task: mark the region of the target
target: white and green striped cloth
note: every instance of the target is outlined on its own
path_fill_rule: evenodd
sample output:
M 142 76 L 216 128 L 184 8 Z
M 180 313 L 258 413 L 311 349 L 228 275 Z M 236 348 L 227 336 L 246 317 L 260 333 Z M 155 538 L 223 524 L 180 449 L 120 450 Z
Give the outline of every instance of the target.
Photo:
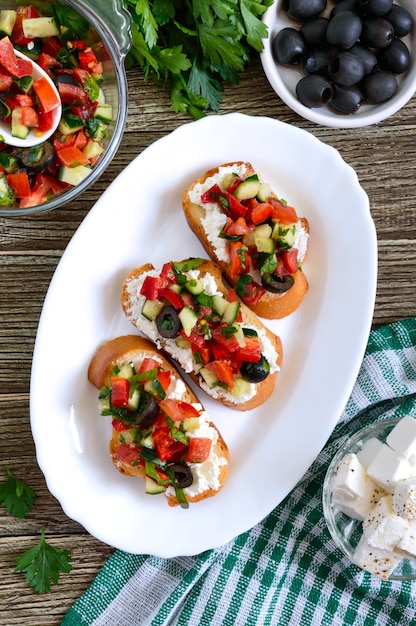
M 374 421 L 407 414 L 416 416 L 416 318 L 384 326 L 371 332 L 364 360 L 355 386 L 343 414 L 325 447 L 298 485 L 269 516 L 253 528 L 222 547 L 194 556 L 166 559 L 145 555 L 132 555 L 116 550 L 88 590 L 79 598 L 63 620 L 62 626 L 138 626 L 147 625 L 204 626 L 213 625 L 270 626 L 322 626 L 352 624 L 359 626 L 407 625 L 416 624 L 416 582 L 385 582 L 353 565 L 335 546 L 325 525 L 321 501 L 323 480 L 331 458 L 350 433 Z

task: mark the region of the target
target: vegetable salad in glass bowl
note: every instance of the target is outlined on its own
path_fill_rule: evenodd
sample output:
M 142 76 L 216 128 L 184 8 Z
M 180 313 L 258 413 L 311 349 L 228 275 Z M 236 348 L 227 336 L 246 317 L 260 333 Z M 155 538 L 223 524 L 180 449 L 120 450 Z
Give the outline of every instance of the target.
M 35 1 L 2 3 L 0 13 L 0 215 L 7 216 L 27 215 L 51 210 L 69 202 L 79 195 L 99 177 L 112 159 L 121 141 L 127 114 L 127 88 L 123 62 L 130 45 L 130 17 L 123 8 L 121 0 L 102 7 L 98 0 L 60 0 L 44 2 Z M 113 34 L 117 30 L 117 40 Z

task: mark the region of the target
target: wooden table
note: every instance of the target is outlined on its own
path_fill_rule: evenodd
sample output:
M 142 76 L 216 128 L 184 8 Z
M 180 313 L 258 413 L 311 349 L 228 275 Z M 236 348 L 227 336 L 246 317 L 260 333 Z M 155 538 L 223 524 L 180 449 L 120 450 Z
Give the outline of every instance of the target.
M 121 147 L 105 174 L 77 201 L 61 210 L 25 218 L 0 218 L 0 253 L 1 283 L 0 318 L 0 481 L 4 480 L 6 467 L 28 482 L 38 495 L 34 507 L 24 520 L 13 518 L 0 507 L 0 626 L 46 626 L 59 624 L 67 610 L 89 585 L 113 551 L 89 535 L 79 524 L 66 517 L 57 501 L 48 492 L 43 475 L 37 466 L 29 419 L 29 387 L 32 355 L 39 317 L 50 280 L 65 248 L 79 225 L 107 186 L 135 156 L 155 141 L 191 119 L 171 112 L 169 97 L 151 84 L 145 85 L 138 70 L 130 70 L 128 77 L 130 95 L 128 121 Z M 243 74 L 239 85 L 226 88 L 220 113 L 241 112 L 253 115 L 265 115 L 306 129 L 338 150 L 346 162 L 354 168 L 364 189 L 368 193 L 379 241 L 379 277 L 373 324 L 375 326 L 416 315 L 416 97 L 395 115 L 381 124 L 354 130 L 335 130 L 317 126 L 302 119 L 279 100 L 264 77 L 259 60 L 255 58 Z M 73 568 L 49 593 L 38 596 L 25 582 L 23 575 L 14 573 L 14 562 L 18 555 L 38 541 L 41 526 L 45 526 L 49 543 L 70 549 L 73 557 Z M 350 245 L 354 245 L 354 234 L 352 229 Z

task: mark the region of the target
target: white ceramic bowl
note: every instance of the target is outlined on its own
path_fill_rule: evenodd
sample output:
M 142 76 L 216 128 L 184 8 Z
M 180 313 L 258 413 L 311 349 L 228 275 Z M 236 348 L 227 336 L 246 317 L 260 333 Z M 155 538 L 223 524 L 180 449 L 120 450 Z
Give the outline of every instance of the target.
M 343 457 L 351 452 L 357 453 L 368 439 L 375 437 L 384 442 L 392 429 L 402 418 L 393 418 L 380 421 L 363 428 L 352 435 L 338 451 L 332 460 L 326 475 L 323 486 L 323 508 L 325 520 L 331 535 L 338 548 L 354 563 L 359 567 L 361 566 L 355 561 L 354 555 L 355 549 L 362 535 L 362 522 L 346 515 L 332 504 L 332 496 L 331 481 L 338 466 Z M 416 580 L 416 560 L 403 558 L 390 575 L 388 580 Z
M 412 0 L 394 0 L 395 4 L 402 6 L 413 16 L 414 23 L 411 33 L 402 39 L 409 49 L 411 54 L 411 63 L 406 73 L 397 77 L 399 88 L 395 95 L 389 100 L 380 104 L 362 104 L 358 111 L 351 114 L 344 114 L 338 113 L 326 106 L 317 108 L 309 108 L 300 103 L 296 96 L 296 84 L 304 74 L 300 67 L 286 67 L 276 62 L 272 51 L 272 43 L 275 36 L 283 27 L 300 28 L 300 22 L 290 19 L 282 8 L 283 0 L 277 0 L 266 12 L 263 20 L 268 28 L 268 38 L 264 40 L 264 49 L 261 55 L 261 61 L 267 78 L 277 95 L 292 109 L 302 117 L 323 126 L 338 128 L 355 128 L 371 125 L 379 122 L 394 114 L 408 102 L 416 91 L 416 3 Z M 334 4 L 329 0 L 327 12 L 331 9 Z

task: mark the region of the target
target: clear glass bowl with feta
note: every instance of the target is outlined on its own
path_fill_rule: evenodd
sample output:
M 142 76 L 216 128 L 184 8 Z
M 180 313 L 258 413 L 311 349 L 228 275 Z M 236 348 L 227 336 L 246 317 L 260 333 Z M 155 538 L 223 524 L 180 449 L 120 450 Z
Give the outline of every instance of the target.
M 416 580 L 416 419 L 410 416 L 386 419 L 363 428 L 351 436 L 337 452 L 330 464 L 323 485 L 323 511 L 328 528 L 336 545 L 353 563 L 383 580 Z

